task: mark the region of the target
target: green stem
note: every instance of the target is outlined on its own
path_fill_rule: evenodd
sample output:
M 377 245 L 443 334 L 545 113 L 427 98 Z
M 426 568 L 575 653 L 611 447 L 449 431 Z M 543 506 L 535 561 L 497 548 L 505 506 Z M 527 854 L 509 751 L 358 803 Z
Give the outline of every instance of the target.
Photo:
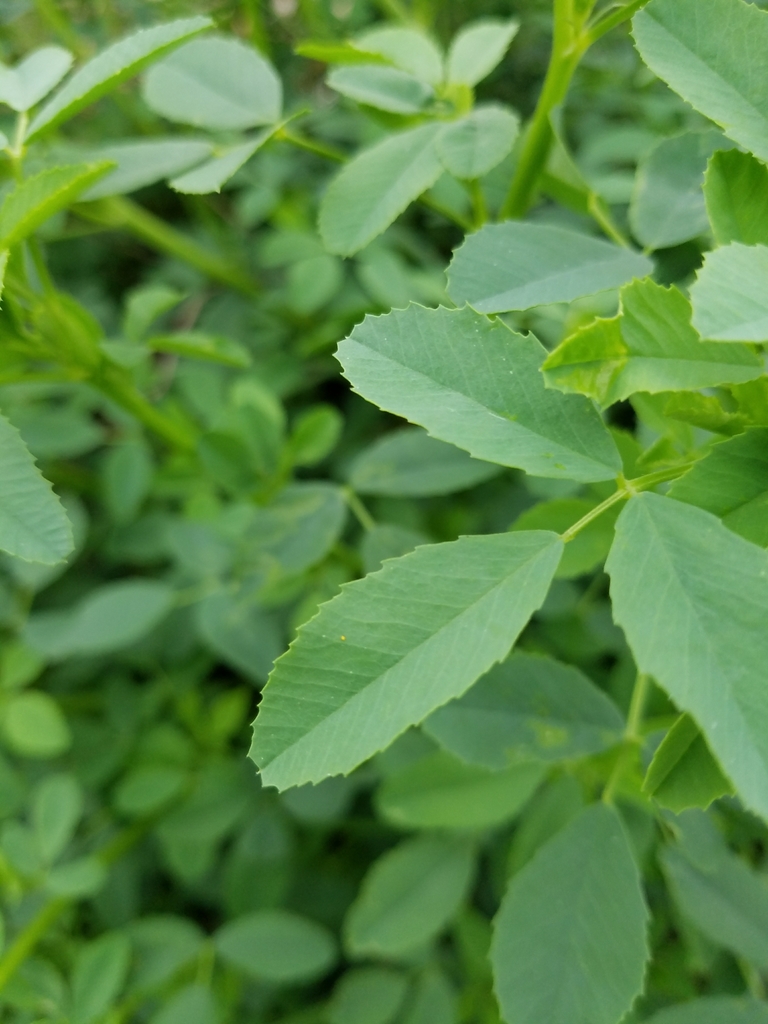
M 523 217 L 532 203 L 539 178 L 546 164 L 553 139 L 553 132 L 550 118 L 554 109 L 562 103 L 568 91 L 574 73 L 586 49 L 583 25 L 589 12 L 578 15 L 574 11 L 573 0 L 555 0 L 552 54 L 541 93 L 532 119 L 527 128 L 517 167 L 506 199 L 501 211 L 501 219 Z
M 130 382 L 108 373 L 103 373 L 94 377 L 91 383 L 127 411 L 133 415 L 148 428 L 168 442 L 171 446 L 186 451 L 193 451 L 197 444 L 197 437 L 191 427 L 169 418 L 147 401 Z
M 115 196 L 86 203 L 77 204 L 72 208 L 80 217 L 108 228 L 121 228 L 129 231 L 158 250 L 185 261 L 209 277 L 250 296 L 256 295 L 258 291 L 256 283 L 250 276 L 224 258 L 208 250 L 187 236 L 177 231 L 133 201 L 123 196 Z
M 685 473 L 695 463 L 691 461 L 680 465 L 674 466 L 628 481 L 620 477 L 620 486 L 614 493 L 561 534 L 561 538 L 565 544 L 572 540 L 592 522 L 617 503 L 643 491 L 648 490 L 659 484 L 677 479 Z
M 71 26 L 66 17 L 54 0 L 35 0 L 35 7 L 40 18 L 53 34 L 57 36 L 63 44 L 79 56 L 87 56 L 88 49 Z
M 70 905 L 71 900 L 65 897 L 57 897 L 44 905 L 22 930 L 0 959 L 0 992 L 26 959 L 47 931 Z
M 348 506 L 358 520 L 362 527 L 367 531 L 374 530 L 377 524 L 365 506 L 351 487 L 344 487 L 344 496 Z
M 631 2 L 600 17 L 589 27 L 586 36 L 586 46 L 590 46 L 608 32 L 628 20 L 650 1 L 648 0 L 631 0 Z
M 634 755 L 642 738 L 641 733 L 644 711 L 650 691 L 651 679 L 646 673 L 638 673 L 632 695 L 625 728 L 623 745 L 602 795 L 603 803 L 612 804 L 619 784 L 629 763 Z

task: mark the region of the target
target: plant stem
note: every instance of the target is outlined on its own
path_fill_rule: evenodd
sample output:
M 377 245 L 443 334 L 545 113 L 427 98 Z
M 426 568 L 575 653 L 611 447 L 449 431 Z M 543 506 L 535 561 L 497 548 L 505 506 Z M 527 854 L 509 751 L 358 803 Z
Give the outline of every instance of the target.
M 189 426 L 169 418 L 156 408 L 128 381 L 117 375 L 113 376 L 107 372 L 94 377 L 91 383 L 127 411 L 136 417 L 139 421 L 174 447 L 186 451 L 193 451 L 197 444 L 197 435 Z
M 632 1 L 598 18 L 588 29 L 586 35 L 586 46 L 590 46 L 605 34 L 629 19 L 650 1 L 648 0 L 630 0 Z
M 73 209 L 80 217 L 108 228 L 124 228 L 155 248 L 188 263 L 209 277 L 250 296 L 258 294 L 257 284 L 248 274 L 221 256 L 208 250 L 124 196 L 116 196 L 87 203 L 76 204 Z
M 54 0 L 35 0 L 35 6 L 40 19 L 44 22 L 54 35 L 58 36 L 62 43 L 80 57 L 86 56 L 88 52 L 87 46 L 83 43 Z
M 29 955 L 46 932 L 68 907 L 72 901 L 65 897 L 57 897 L 45 904 L 22 930 L 0 959 L 0 992 Z
M 519 218 L 525 214 L 532 202 L 538 180 L 546 164 L 553 138 L 553 132 L 550 117 L 554 109 L 562 103 L 568 91 L 573 75 L 586 48 L 582 27 L 588 13 L 577 16 L 573 8 L 573 0 L 555 0 L 552 52 L 544 83 L 533 117 L 526 130 L 523 146 L 507 197 L 501 211 L 501 218 Z
M 633 690 L 624 735 L 623 745 L 602 795 L 603 803 L 612 804 L 620 781 L 641 740 L 641 729 L 645 707 L 650 690 L 651 679 L 646 673 L 638 673 Z
M 377 524 L 355 492 L 349 487 L 344 487 L 344 496 L 348 506 L 358 520 L 362 527 L 367 531 L 374 530 Z
M 680 465 L 674 466 L 628 481 L 620 477 L 619 489 L 561 534 L 561 538 L 565 544 L 572 540 L 586 527 L 616 503 L 664 482 L 672 481 L 680 477 L 694 464 L 694 460 Z

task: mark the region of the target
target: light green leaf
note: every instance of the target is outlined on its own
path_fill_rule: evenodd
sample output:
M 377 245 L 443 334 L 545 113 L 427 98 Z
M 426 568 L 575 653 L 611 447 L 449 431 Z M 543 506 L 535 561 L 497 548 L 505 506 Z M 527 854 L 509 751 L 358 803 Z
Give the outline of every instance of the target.
M 332 253 L 349 256 L 360 250 L 383 231 L 416 199 L 436 182 L 443 170 L 435 143 L 444 126 L 436 123 L 428 123 L 388 137 L 354 157 L 332 181 L 327 190 L 320 207 L 319 229 L 327 249 Z
M 457 304 L 467 303 L 482 313 L 498 313 L 571 300 L 622 285 L 635 277 L 642 278 L 651 272 L 652 264 L 646 257 L 597 238 L 549 225 L 510 221 L 500 224 L 488 225 L 468 237 L 456 251 L 448 270 L 448 292 Z
M 688 808 L 696 807 L 707 809 L 714 800 L 727 794 L 733 794 L 733 789 L 709 751 L 704 739 L 690 715 L 684 714 L 674 724 L 656 751 L 645 777 L 643 790 L 662 806 L 678 813 Z
M 27 133 L 27 140 L 60 124 L 138 72 L 151 62 L 189 38 L 211 27 L 213 23 L 208 17 L 198 16 L 154 26 L 134 33 L 109 46 L 82 66 L 38 113 L 33 120 Z
M 659 142 L 639 163 L 630 209 L 630 223 L 635 237 L 648 249 L 659 249 L 673 246 L 706 233 L 709 225 L 702 187 L 709 157 L 717 149 L 728 145 L 719 131 L 689 132 Z
M 72 995 L 73 999 L 72 1024 L 89 1024 L 102 1016 L 122 990 L 128 971 L 130 956 L 130 943 L 125 934 L 115 931 L 105 933 L 101 937 L 81 947 L 75 959 L 72 980 Z
M 170 186 L 177 191 L 189 194 L 206 194 L 221 191 L 222 186 L 273 136 L 276 128 L 268 128 L 257 136 L 231 148 L 222 154 L 170 181 Z
M 214 935 L 216 950 L 223 959 L 248 975 L 260 980 L 283 984 L 304 982 L 326 974 L 335 964 L 337 957 L 335 942 L 330 932 L 315 922 L 285 910 L 265 910 L 244 915 L 222 926 Z
M 768 244 L 768 167 L 749 154 L 734 150 L 715 153 L 709 163 L 704 188 L 707 210 L 715 239 L 722 247 L 732 242 L 740 242 L 746 245 Z
M 427 309 L 413 305 L 406 310 L 365 319 L 339 347 L 337 356 L 355 390 L 383 409 L 423 425 L 432 435 L 466 450 L 476 458 L 522 469 L 534 475 L 590 481 L 614 478 L 622 466 L 614 443 L 590 401 L 579 396 L 564 397 L 546 389 L 539 369 L 547 353 L 532 334 L 525 337 L 510 331 L 500 320 L 492 321 L 469 310 Z
M 304 571 L 324 558 L 339 538 L 347 518 L 347 508 L 342 489 L 325 481 L 292 483 L 277 494 L 269 504 L 255 509 L 252 522 L 246 536 L 246 547 L 250 555 L 261 555 L 273 560 L 286 572 L 296 574 Z
M 420 79 L 397 68 L 374 64 L 356 64 L 334 69 L 328 76 L 327 83 L 330 88 L 357 102 L 396 114 L 416 114 L 435 96 L 432 88 Z
M 555 579 L 570 579 L 589 573 L 603 563 L 608 554 L 613 540 L 615 521 L 620 509 L 616 507 L 594 519 L 566 544 L 564 553 L 555 575 Z M 563 533 L 580 520 L 599 504 L 598 499 L 563 498 L 539 503 L 523 512 L 509 529 L 516 531 L 531 530 L 550 530 L 557 533 Z
M 725 383 L 743 383 L 763 375 L 763 361 L 748 347 L 725 346 L 703 342 L 690 322 L 692 306 L 675 286 L 665 288 L 648 279 L 634 282 L 621 290 L 621 315 L 610 320 L 599 319 L 570 336 L 547 357 L 542 369 L 547 383 L 562 390 L 585 393 L 606 407 L 637 392 L 655 393 L 709 387 Z
M 718 397 L 714 395 L 705 395 L 698 392 L 677 392 L 669 395 L 663 409 L 664 416 L 676 420 L 696 426 L 714 433 L 730 436 L 740 433 L 750 423 L 742 413 L 726 411 Z
M 284 649 L 284 641 L 275 618 L 262 610 L 255 601 L 246 594 L 238 594 L 223 590 L 208 596 L 198 603 L 195 616 L 197 628 L 204 643 L 227 664 L 256 684 L 265 682 L 273 666 L 274 662 Z
M 403 1024 L 459 1024 L 459 1011 L 457 995 L 453 986 L 441 970 L 432 967 L 426 969 L 416 981 L 415 989 L 406 1014 L 403 1019 Z
M 488 18 L 467 24 L 460 30 L 451 43 L 447 59 L 447 81 L 452 84 L 462 84 L 472 87 L 487 76 L 501 61 L 519 29 L 519 22 L 514 19 L 505 20 Z
M 465 117 L 448 125 L 437 140 L 437 149 L 444 167 L 458 179 L 474 180 L 481 178 L 501 162 L 511 151 L 519 131 L 520 123 L 518 116 L 507 108 L 497 104 L 487 104 L 476 108 Z
M 165 285 L 159 284 L 142 286 L 130 292 L 127 298 L 122 325 L 122 330 L 131 343 L 142 341 L 156 319 L 177 306 L 185 297 L 183 293 Z
M 703 338 L 724 342 L 768 342 L 768 294 L 764 286 L 768 277 L 768 245 L 747 246 L 735 242 L 708 253 L 690 291 L 693 308 L 693 325 Z
M 746 998 L 718 996 L 698 999 L 660 1011 L 647 1020 L 646 1024 L 768 1024 L 768 1007 L 765 1003 Z
M 80 200 L 89 201 L 108 196 L 126 194 L 182 172 L 206 159 L 213 151 L 213 145 L 205 140 L 173 138 L 153 138 L 118 143 L 102 147 L 88 153 L 91 159 L 105 160 L 115 163 L 116 167 L 80 196 Z
M 541 782 L 546 772 L 546 766 L 540 763 L 521 763 L 497 771 L 458 760 L 445 751 L 439 751 L 389 776 L 376 794 L 376 807 L 382 816 L 400 828 L 481 829 L 497 825 L 512 818 L 528 800 Z
M 12 697 L 3 708 L 1 723 L 4 737 L 10 748 L 20 756 L 43 759 L 57 757 L 70 747 L 72 739 L 68 724 L 58 705 L 48 694 L 37 691 L 26 691 Z
M 706 458 L 695 464 L 686 474 L 673 484 L 668 496 L 699 507 L 720 517 L 728 528 L 750 541 L 763 547 L 768 547 L 768 428 L 753 428 L 745 433 L 713 446 Z
M 614 704 L 578 669 L 539 655 L 516 652 L 510 659 L 492 669 L 462 697 L 437 710 L 424 724 L 425 731 L 450 752 L 470 763 L 496 769 L 527 760 L 553 762 L 576 759 L 603 751 L 620 742 L 624 727 L 623 719 Z
M 322 63 L 341 65 L 368 63 L 379 63 L 385 65 L 393 65 L 392 61 L 374 52 L 365 50 L 349 40 L 328 42 L 324 40 L 311 40 L 303 40 L 294 47 L 294 53 Z
M 763 73 L 764 55 L 768 46 L 768 14 L 741 0 L 652 0 L 633 19 L 633 33 L 640 55 L 652 70 L 696 109 L 719 125 L 728 137 L 763 159 L 768 159 L 768 83 Z
M 768 553 L 731 532 L 712 514 L 655 494 L 645 493 L 631 499 L 618 520 L 615 541 L 606 568 L 610 575 L 614 619 L 625 631 L 639 670 L 653 676 L 682 710 L 690 713 L 705 736 L 708 744 L 748 807 L 768 817 L 768 706 L 762 698 L 768 642 L 762 619 L 768 598 Z
M 146 103 L 157 113 L 173 121 L 219 131 L 245 129 L 278 121 L 282 112 L 282 84 L 271 64 L 254 49 L 234 37 L 209 36 L 189 42 L 152 67 L 144 79 L 143 96 Z
M 344 926 L 345 945 L 351 955 L 361 957 L 371 956 L 387 958 L 406 957 L 434 938 L 448 923 L 461 905 L 472 879 L 475 858 L 473 846 L 468 841 L 429 836 L 425 836 L 401 843 L 374 862 L 363 882 L 357 898 L 348 912 Z
M 660 860 L 674 899 L 686 917 L 714 943 L 761 967 L 768 965 L 768 888 L 763 877 L 727 848 L 710 820 L 703 820 L 703 812 L 686 811 L 678 820 L 683 826 L 683 843 L 678 847 L 668 847 L 661 852 Z M 706 847 L 694 842 L 697 833 L 693 833 L 686 842 L 686 822 L 692 814 L 702 815 L 698 826 L 706 829 L 711 838 Z
M 504 1019 L 520 1024 L 573 1024 L 576 1020 L 596 1024 L 615 1024 L 628 1011 L 642 987 L 647 956 L 646 932 L 647 912 L 641 891 L 638 870 L 617 812 L 603 804 L 591 805 L 537 852 L 533 859 L 514 877 L 495 920 L 492 953 L 496 992 Z
M 149 491 L 154 471 L 151 453 L 147 444 L 141 437 L 115 446 L 108 452 L 102 465 L 102 485 L 104 502 L 112 520 L 119 524 L 127 524 L 134 519 Z
M 160 1010 L 150 1018 L 151 1024 L 216 1024 L 219 1019 L 219 1015 L 214 998 L 208 986 L 195 983 L 183 987 L 166 1000 Z
M 311 407 L 297 417 L 287 445 L 291 461 L 294 466 L 312 466 L 324 460 L 334 449 L 343 431 L 344 422 L 340 412 L 330 404 L 320 403 Z
M 429 35 L 415 28 L 387 25 L 380 25 L 359 34 L 352 40 L 355 48 L 374 53 L 387 60 L 400 69 L 435 86 L 442 82 L 443 74 L 443 58 L 439 47 Z
M 179 796 L 188 783 L 188 773 L 182 769 L 173 765 L 140 765 L 128 772 L 120 782 L 115 791 L 114 802 L 116 809 L 123 815 L 130 817 L 139 817 L 151 815 Z
M 167 334 L 150 335 L 144 343 L 151 351 L 172 353 L 192 358 L 200 359 L 238 368 L 246 368 L 251 365 L 252 359 L 249 351 L 242 343 L 222 335 L 217 335 L 195 330 L 190 330 Z
M 381 568 L 384 561 L 393 558 L 398 558 L 411 552 L 418 546 L 429 542 L 428 537 L 421 533 L 391 524 L 379 524 L 364 534 L 360 548 L 365 574 L 374 572 Z
M 199 955 L 204 939 L 202 931 L 193 920 L 168 914 L 142 916 L 133 920 L 126 926 L 134 950 L 131 991 L 144 991 L 155 988 L 170 980 L 184 966 L 191 963 Z
M 462 450 L 431 437 L 419 427 L 407 427 L 385 435 L 359 454 L 351 463 L 347 478 L 353 489 L 359 493 L 403 497 L 418 497 L 447 494 L 470 488 L 498 474 L 500 470 L 497 465 L 474 460 Z
M 407 975 L 386 967 L 364 967 L 347 971 L 335 986 L 328 1010 L 329 1024 L 391 1024 L 406 997 L 408 986 Z
M 0 209 L 0 246 L 7 248 L 17 243 L 35 231 L 41 224 L 55 213 L 71 204 L 81 192 L 111 169 L 111 163 L 104 161 L 98 163 L 65 165 L 43 171 L 20 184 L 7 195 Z
M 530 616 L 542 604 L 563 548 L 558 536 L 546 532 L 467 537 L 451 543 L 423 547 L 402 558 L 387 562 L 379 572 L 348 585 L 300 630 L 289 651 L 276 664 L 260 706 L 251 754 L 261 769 L 263 784 L 286 788 L 348 772 L 452 698 L 460 696 L 493 664 L 506 656 Z
M 4 103 L 17 112 L 28 111 L 49 93 L 65 75 L 72 65 L 73 57 L 69 51 L 58 46 L 46 46 L 33 51 L 13 68 L 0 65 L 0 103 Z
M 175 594 L 168 585 L 159 581 L 136 578 L 108 583 L 92 591 L 75 607 L 66 611 L 41 611 L 30 616 L 24 631 L 25 642 L 32 648 L 54 662 L 73 656 L 97 655 L 120 649 L 139 640 L 158 624 L 170 612 Z
M 83 810 L 83 792 L 77 780 L 73 775 L 59 773 L 46 776 L 35 789 L 32 806 L 31 820 L 40 852 L 44 860 L 48 863 L 55 861 L 68 845 L 73 836 Z
M 27 561 L 53 565 L 63 560 L 74 549 L 72 530 L 63 507 L 47 481 L 42 477 L 18 432 L 4 417 L 0 417 L 0 550 Z
M 84 856 L 53 867 L 48 874 L 44 886 L 51 895 L 74 899 L 80 899 L 96 895 L 105 885 L 108 875 L 105 865 L 93 856 Z

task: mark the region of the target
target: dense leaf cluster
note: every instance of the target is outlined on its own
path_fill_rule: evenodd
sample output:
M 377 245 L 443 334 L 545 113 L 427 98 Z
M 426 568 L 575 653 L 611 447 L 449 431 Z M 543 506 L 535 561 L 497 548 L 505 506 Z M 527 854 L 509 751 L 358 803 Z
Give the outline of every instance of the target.
M 768 606 L 768 84 L 768 12 L 743 0 L 557 0 L 516 5 L 411 0 L 190 4 L 37 4 L 0 11 L 0 701 L 0 1020 L 21 1024 L 768 1024 L 768 723 L 766 613 Z

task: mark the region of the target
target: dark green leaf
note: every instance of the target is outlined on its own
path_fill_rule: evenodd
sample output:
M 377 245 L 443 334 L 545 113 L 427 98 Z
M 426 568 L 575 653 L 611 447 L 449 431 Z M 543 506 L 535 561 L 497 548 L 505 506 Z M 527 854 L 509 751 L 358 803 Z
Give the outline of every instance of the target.
M 218 954 L 229 963 L 256 979 L 282 984 L 304 982 L 326 974 L 335 964 L 337 954 L 333 937 L 327 929 L 308 919 L 284 910 L 267 910 L 244 915 L 224 925 L 215 933 L 214 940 Z
M 712 802 L 720 797 L 733 792 L 730 782 L 726 779 L 710 752 L 703 737 L 689 715 L 683 714 L 674 724 L 656 751 L 645 778 L 643 789 L 662 806 L 677 813 L 692 807 L 708 808 Z

